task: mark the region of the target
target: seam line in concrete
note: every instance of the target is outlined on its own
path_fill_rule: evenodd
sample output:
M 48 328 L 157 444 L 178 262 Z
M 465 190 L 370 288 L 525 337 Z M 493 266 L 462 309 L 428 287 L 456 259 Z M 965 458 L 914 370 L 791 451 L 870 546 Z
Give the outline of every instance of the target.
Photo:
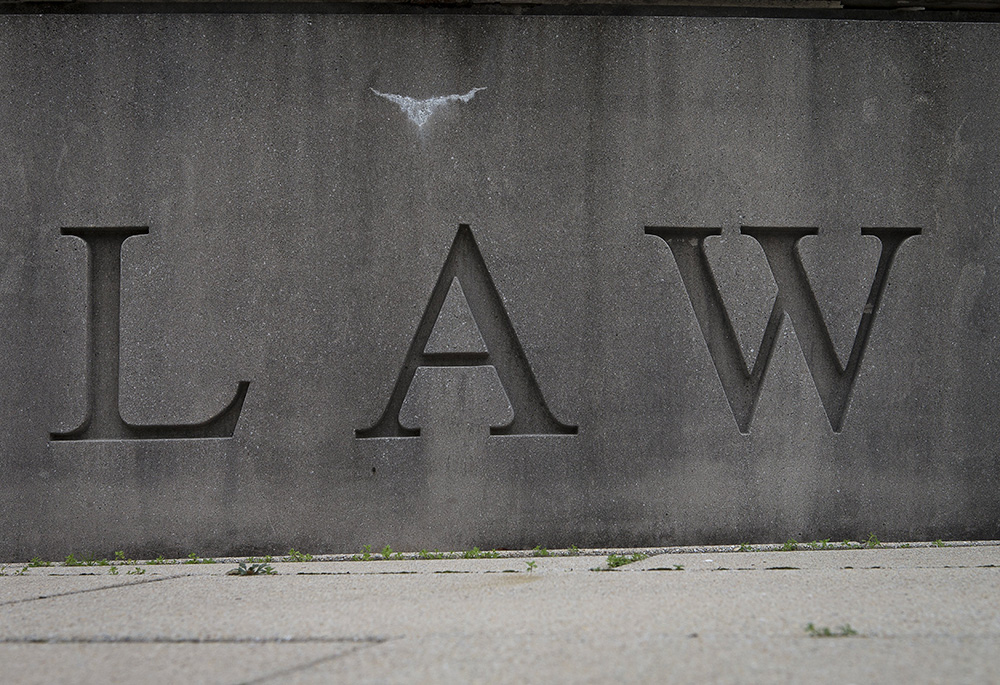
M 767 571 L 801 571 L 805 572 L 822 571 L 887 571 L 894 572 L 916 570 L 969 570 L 1000 569 L 1000 566 L 991 564 L 970 566 L 966 565 L 920 566 L 875 566 L 805 567 L 783 566 L 759 567 L 719 567 L 678 569 L 665 567 L 643 568 L 630 569 L 626 568 L 619 568 L 611 569 L 601 568 L 591 569 L 592 571 L 637 573 L 644 572 L 748 572 Z
M 393 638 L 382 636 L 314 637 L 182 637 L 158 636 L 149 637 L 135 636 L 105 636 L 42 636 L 0 637 L 0 644 L 355 644 L 359 645 L 384 643 Z
M 388 640 L 388 638 L 376 641 L 372 641 L 368 644 L 359 644 L 350 649 L 323 657 L 301 664 L 277 671 L 257 678 L 252 680 L 243 681 L 238 685 L 258 685 L 296 673 L 304 671 L 324 663 L 330 662 L 339 658 L 346 657 L 375 644 L 379 644 Z
M 173 576 L 140 580 L 120 583 L 94 588 L 90 588 L 46 595 L 2 602 L 0 602 L 0 606 L 7 606 L 42 600 L 62 597 L 86 593 L 110 590 L 175 579 L 192 577 L 194 574 L 186 574 Z M 75 576 L 65 576 L 68 577 L 77 577 Z
M 318 2 L 310 0 L 288 2 L 206 1 L 180 2 L 164 1 L 112 1 L 74 2 L 67 1 L 43 2 L 22 0 L 13 2 L 0 2 L 0 14 L 63 15 L 168 14 L 223 14 L 266 15 L 307 14 L 417 16 L 514 16 L 518 17 L 607 16 L 786 19 L 861 21 L 996 23 L 999 17 L 995 8 L 979 9 L 954 9 L 932 2 L 929 9 L 914 4 L 883 8 L 875 4 L 843 7 L 769 7 L 712 5 L 652 4 L 603 2 L 572 4 L 550 2 L 534 3 L 528 1 L 463 3 L 455 5 L 387 2 L 380 0 L 365 2 Z

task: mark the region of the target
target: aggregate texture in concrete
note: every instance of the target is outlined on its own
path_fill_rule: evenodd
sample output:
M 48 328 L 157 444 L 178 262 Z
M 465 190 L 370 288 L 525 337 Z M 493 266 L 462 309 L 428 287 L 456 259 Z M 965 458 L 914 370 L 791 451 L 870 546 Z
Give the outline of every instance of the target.
M 996 546 L 781 552 L 686 551 L 655 555 L 610 571 L 603 555 L 399 561 L 271 563 L 276 575 L 232 576 L 235 563 L 62 567 L 37 567 L 0 577 L 0 654 L 6 683 L 92 682 L 317 683 L 340 682 L 383 683 L 477 682 L 482 683 L 600 682 L 825 683 L 985 683 L 998 681 L 1000 547 Z M 628 557 L 639 550 L 619 550 Z
M 364 543 L 409 548 L 655 545 L 827 538 L 1000 538 L 1000 363 L 1000 235 L 996 228 L 1000 199 L 1000 24 L 761 17 L 277 13 L 3 14 L 0 23 L 0 556 L 15 559 L 124 551 L 135 556 L 359 549 Z

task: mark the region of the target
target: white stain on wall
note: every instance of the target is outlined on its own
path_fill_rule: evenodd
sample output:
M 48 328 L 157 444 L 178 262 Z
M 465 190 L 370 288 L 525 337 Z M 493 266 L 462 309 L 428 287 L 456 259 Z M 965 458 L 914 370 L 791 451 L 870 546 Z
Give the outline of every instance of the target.
M 388 93 L 383 93 L 371 88 L 372 92 L 397 104 L 410 120 L 419 127 L 423 127 L 438 108 L 453 102 L 467 102 L 473 98 L 477 92 L 487 89 L 485 88 L 475 88 L 464 94 L 459 94 L 433 97 L 419 100 L 408 96 L 404 96 Z

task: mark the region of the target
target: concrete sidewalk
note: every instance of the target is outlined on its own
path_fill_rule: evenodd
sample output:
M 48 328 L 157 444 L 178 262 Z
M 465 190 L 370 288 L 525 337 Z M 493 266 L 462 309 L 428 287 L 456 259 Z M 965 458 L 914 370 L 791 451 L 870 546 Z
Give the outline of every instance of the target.
M 510 557 L 492 559 L 272 562 L 276 575 L 228 576 L 236 563 L 153 565 L 103 566 L 27 568 L 9 563 L 0 582 L 0 669 L 3 682 L 171 683 L 486 682 L 686 682 L 741 683 L 819 682 L 1000 683 L 1000 545 L 780 552 L 732 552 L 719 549 L 658 554 L 607 573 L 606 556 Z

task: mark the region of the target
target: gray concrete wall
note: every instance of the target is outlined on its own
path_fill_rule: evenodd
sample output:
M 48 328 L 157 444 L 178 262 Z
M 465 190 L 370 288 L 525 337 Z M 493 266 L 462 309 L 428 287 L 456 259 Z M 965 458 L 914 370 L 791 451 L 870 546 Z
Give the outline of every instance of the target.
M 859 537 L 875 532 L 881 539 L 1000 536 L 998 194 L 1000 26 L 992 24 L 749 18 L 147 14 L 0 17 L 0 530 L 0 558 L 78 554 L 349 550 L 368 544 L 413 548 L 617 545 Z

